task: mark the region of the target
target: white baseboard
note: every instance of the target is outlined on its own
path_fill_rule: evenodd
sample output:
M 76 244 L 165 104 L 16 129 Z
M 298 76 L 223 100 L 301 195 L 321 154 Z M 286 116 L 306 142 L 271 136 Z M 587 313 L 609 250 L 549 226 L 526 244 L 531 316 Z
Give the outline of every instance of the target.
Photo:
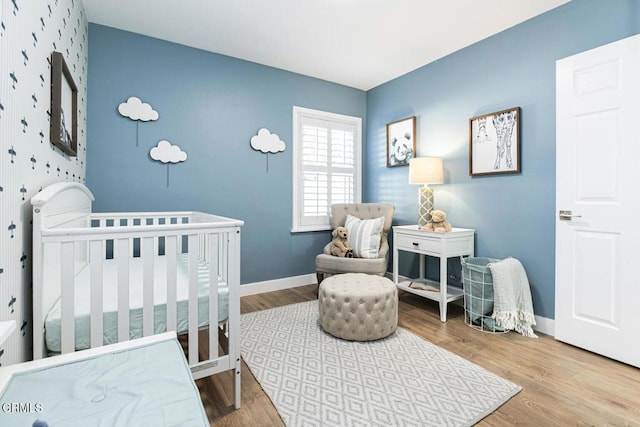
M 240 296 L 246 296 L 281 290 L 317 283 L 317 279 L 315 273 L 284 278 L 252 283 L 244 284 L 240 286 Z
M 547 335 L 554 336 L 555 332 L 554 319 L 551 319 L 535 315 L 536 325 L 533 328 L 534 330 Z

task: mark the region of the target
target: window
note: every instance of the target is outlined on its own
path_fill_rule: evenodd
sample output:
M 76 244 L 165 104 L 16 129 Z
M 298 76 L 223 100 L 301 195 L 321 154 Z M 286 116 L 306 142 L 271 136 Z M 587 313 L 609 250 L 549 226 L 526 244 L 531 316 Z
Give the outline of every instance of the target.
M 324 230 L 330 229 L 329 217 L 331 203 L 356 203 L 361 201 L 361 118 L 313 110 L 297 107 L 293 107 L 293 232 Z

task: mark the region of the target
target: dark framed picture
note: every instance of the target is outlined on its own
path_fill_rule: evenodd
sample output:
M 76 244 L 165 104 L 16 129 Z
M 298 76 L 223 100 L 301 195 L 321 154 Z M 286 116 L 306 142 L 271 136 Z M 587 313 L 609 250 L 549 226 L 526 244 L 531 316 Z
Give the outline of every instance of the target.
M 473 176 L 508 173 L 519 173 L 521 168 L 520 143 L 520 106 L 469 119 L 469 174 Z
M 59 52 L 53 52 L 51 56 L 51 105 L 50 138 L 51 143 L 70 156 L 76 156 L 77 152 L 77 95 L 78 89 L 74 82 L 71 74 L 61 53 Z
M 393 122 L 387 124 L 387 167 L 404 166 L 408 165 L 410 159 L 416 156 L 416 116 L 403 119 Z

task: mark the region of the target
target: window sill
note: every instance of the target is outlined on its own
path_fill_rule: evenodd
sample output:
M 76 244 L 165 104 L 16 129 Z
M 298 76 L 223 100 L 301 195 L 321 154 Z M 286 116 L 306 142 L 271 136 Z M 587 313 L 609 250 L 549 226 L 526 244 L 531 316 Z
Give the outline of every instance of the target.
M 314 232 L 325 231 L 329 231 L 331 230 L 330 226 L 326 225 L 317 226 L 296 226 L 291 228 L 290 232 L 293 234 L 301 233 Z

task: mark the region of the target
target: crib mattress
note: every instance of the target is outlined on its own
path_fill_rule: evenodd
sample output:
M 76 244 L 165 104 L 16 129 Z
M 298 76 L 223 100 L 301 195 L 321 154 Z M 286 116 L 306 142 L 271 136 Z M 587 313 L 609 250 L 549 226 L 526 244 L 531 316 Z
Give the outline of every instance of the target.
M 0 399 L 4 402 L 12 402 L 31 405 L 20 410 L 4 411 L 1 416 L 3 426 L 32 426 L 35 420 L 45 421 L 49 426 L 138 426 L 209 426 L 208 420 L 197 389 L 179 344 L 175 339 L 153 343 L 136 348 L 99 355 L 83 360 L 14 374 Z
M 90 284 L 89 280 L 90 270 L 88 265 L 80 270 L 75 279 L 75 350 L 91 348 L 90 325 Z M 103 344 L 110 344 L 118 342 L 117 312 L 117 260 L 105 260 L 103 266 L 103 312 Z M 143 337 L 143 317 L 142 258 L 133 258 L 130 260 L 129 277 L 130 298 L 129 339 Z M 166 256 L 157 256 L 154 260 L 154 334 L 167 331 L 166 282 Z M 188 331 L 188 259 L 186 254 L 180 254 L 177 260 L 177 333 L 182 333 Z M 45 343 L 49 352 L 56 353 L 61 352 L 61 304 L 60 298 L 45 317 Z M 209 322 L 209 270 L 205 262 L 198 262 L 198 327 L 207 327 Z M 228 286 L 219 278 L 218 289 L 218 323 L 228 318 Z

